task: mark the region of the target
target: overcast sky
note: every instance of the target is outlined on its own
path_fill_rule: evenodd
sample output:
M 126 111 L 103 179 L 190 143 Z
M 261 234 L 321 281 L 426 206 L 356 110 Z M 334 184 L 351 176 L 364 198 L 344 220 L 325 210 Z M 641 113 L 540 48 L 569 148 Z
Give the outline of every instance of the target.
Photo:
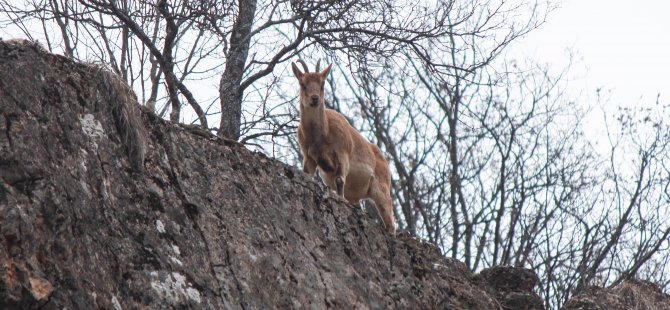
M 540 62 L 561 65 L 567 62 L 567 48 L 575 53 L 574 75 L 579 78 L 571 83 L 572 90 L 593 94 L 596 88 L 601 87 L 605 90 L 611 90 L 614 103 L 629 104 L 637 102 L 654 100 L 659 92 L 666 102 L 670 96 L 670 1 L 658 0 L 640 0 L 636 1 L 614 0 L 566 0 L 561 3 L 559 8 L 550 14 L 548 21 L 542 28 L 533 32 L 521 41 L 514 52 L 523 53 Z

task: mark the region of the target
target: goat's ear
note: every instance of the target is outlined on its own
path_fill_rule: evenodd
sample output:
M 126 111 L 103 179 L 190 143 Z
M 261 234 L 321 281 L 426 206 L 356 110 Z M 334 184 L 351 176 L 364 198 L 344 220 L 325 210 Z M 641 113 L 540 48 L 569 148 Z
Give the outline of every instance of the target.
M 322 78 L 322 79 L 326 80 L 325 79 L 329 73 L 331 69 L 332 63 L 328 65 L 320 74 Z
M 298 68 L 295 63 L 291 62 L 291 64 L 292 70 L 296 78 L 300 80 L 302 78 L 303 74 Z

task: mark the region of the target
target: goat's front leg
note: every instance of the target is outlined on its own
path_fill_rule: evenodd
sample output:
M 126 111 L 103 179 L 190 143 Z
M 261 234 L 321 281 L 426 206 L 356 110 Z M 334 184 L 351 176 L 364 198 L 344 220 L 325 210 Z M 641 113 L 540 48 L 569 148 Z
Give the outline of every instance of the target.
M 338 156 L 338 165 L 336 171 L 335 178 L 336 190 L 338 195 L 344 197 L 344 187 L 347 174 L 348 176 L 349 164 L 348 159 L 344 156 Z
M 335 179 L 336 187 L 337 194 L 344 197 L 344 193 L 343 193 L 345 181 L 344 183 L 345 178 L 341 175 L 337 175 Z
M 303 172 L 304 172 L 313 177 L 316 173 L 317 165 L 316 161 L 312 159 L 307 156 L 305 156 L 303 163 Z

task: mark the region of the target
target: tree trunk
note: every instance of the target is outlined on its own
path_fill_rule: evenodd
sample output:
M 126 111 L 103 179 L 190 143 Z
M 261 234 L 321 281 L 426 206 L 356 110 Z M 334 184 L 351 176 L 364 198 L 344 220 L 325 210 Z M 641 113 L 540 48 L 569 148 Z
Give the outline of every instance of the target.
M 226 61 L 226 66 L 220 82 L 221 121 L 218 136 L 238 140 L 240 136 L 240 128 L 241 110 L 243 91 L 241 84 L 250 44 L 250 35 L 257 2 L 256 0 L 239 0 L 239 13 L 235 24 L 231 32 L 230 45 Z

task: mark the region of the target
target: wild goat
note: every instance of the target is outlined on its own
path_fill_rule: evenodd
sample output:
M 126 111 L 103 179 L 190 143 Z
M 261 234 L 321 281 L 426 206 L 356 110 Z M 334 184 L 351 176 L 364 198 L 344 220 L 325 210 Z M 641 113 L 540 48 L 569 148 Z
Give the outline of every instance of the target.
M 297 60 L 304 68 L 304 73 L 299 70 L 295 63 L 291 63 L 293 73 L 299 81 L 300 89 L 300 123 L 298 129 L 298 139 L 304 159 L 303 166 L 303 171 L 314 177 L 317 168 L 327 185 L 349 201 L 357 205 L 361 198 L 370 198 L 374 201 L 388 232 L 394 235 L 396 229 L 390 192 L 390 175 L 387 162 L 380 150 L 376 145 L 369 142 L 355 129 L 348 122 L 344 116 L 333 110 L 325 108 L 324 99 L 324 90 L 325 80 L 330 71 L 332 64 L 319 73 L 319 61 L 315 72 L 310 73 L 307 66 L 302 60 Z

